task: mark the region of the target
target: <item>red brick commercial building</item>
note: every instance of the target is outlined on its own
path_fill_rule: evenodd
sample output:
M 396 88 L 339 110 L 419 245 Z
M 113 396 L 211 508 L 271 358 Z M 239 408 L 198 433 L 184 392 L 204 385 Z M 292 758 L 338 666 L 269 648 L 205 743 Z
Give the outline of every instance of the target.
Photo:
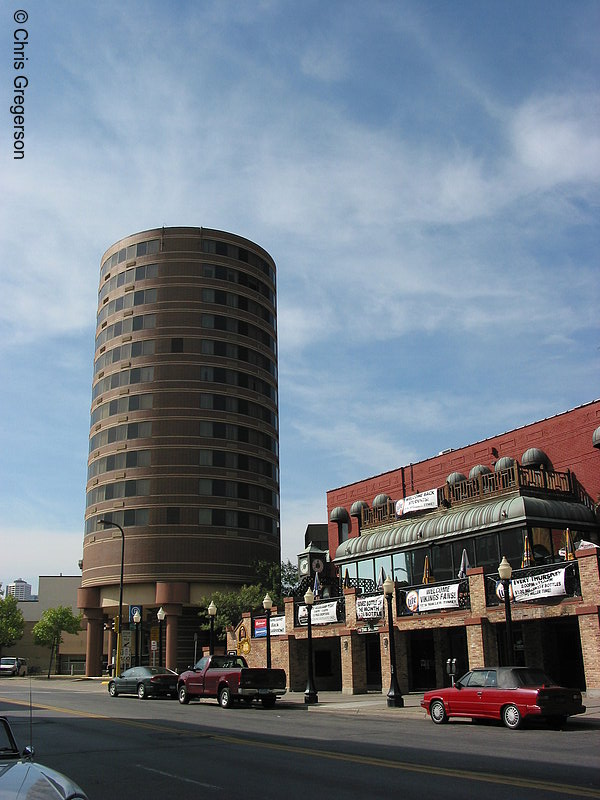
M 304 552 L 305 573 L 296 597 L 286 599 L 285 617 L 275 617 L 272 639 L 273 665 L 286 668 L 291 690 L 303 690 L 308 674 L 308 646 L 303 595 L 308 587 L 319 589 L 312 614 L 313 669 L 317 689 L 358 693 L 373 689 L 387 690 L 390 680 L 390 651 L 393 645 L 401 692 L 418 691 L 450 682 L 445 665 L 455 659 L 458 675 L 475 666 L 515 663 L 542 667 L 561 683 L 600 694 L 600 531 L 598 505 L 600 494 L 600 404 L 598 400 L 566 412 L 483 441 L 328 492 L 329 552 Z M 243 645 L 252 663 L 265 663 L 265 638 L 253 637 L 253 619 L 244 619 L 247 642 L 230 640 L 229 647 Z M 505 556 L 512 569 L 508 623 L 498 565 Z M 392 634 L 381 587 L 386 577 L 393 579 Z

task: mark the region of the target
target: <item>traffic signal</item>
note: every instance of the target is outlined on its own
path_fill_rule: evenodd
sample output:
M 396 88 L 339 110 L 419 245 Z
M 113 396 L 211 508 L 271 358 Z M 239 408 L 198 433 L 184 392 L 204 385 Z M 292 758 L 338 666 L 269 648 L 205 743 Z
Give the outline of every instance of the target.
M 113 632 L 118 633 L 119 631 L 119 617 L 117 616 L 113 618 L 112 623 L 112 628 Z

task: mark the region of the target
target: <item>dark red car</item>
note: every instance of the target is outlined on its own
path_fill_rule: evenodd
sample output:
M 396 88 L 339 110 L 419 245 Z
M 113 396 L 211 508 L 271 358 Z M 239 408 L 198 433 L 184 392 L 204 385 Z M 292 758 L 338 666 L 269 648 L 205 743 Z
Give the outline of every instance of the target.
M 471 670 L 464 675 L 451 687 L 428 691 L 424 695 L 421 705 L 429 714 L 435 724 L 445 724 L 450 717 L 463 717 L 501 720 L 507 728 L 518 729 L 524 720 L 535 718 L 544 719 L 553 724 L 564 724 L 567 717 L 585 712 L 580 690 L 560 687 L 541 669 L 522 667 L 492 667 Z

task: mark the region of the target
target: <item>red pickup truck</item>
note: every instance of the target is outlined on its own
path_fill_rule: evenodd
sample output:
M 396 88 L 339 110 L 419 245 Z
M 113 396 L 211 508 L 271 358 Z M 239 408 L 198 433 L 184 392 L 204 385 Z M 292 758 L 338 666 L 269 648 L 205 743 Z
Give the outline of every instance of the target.
M 237 655 L 214 655 L 203 657 L 191 668 L 179 675 L 178 682 L 178 698 L 180 703 L 187 704 L 192 699 L 198 699 L 202 697 L 216 697 L 222 708 L 229 708 L 236 701 L 249 705 L 255 700 L 260 700 L 264 708 L 273 708 L 278 696 L 286 693 L 286 675 L 284 669 L 249 668 L 244 658 Z

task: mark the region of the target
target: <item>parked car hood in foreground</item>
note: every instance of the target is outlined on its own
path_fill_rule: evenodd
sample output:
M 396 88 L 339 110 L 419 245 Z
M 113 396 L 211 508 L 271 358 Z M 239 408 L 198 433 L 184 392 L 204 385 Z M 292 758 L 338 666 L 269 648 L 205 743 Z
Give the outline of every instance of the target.
M 0 757 L 0 797 L 5 800 L 87 800 L 87 796 L 80 787 L 64 775 L 41 764 L 21 760 L 13 762 L 3 761 Z

